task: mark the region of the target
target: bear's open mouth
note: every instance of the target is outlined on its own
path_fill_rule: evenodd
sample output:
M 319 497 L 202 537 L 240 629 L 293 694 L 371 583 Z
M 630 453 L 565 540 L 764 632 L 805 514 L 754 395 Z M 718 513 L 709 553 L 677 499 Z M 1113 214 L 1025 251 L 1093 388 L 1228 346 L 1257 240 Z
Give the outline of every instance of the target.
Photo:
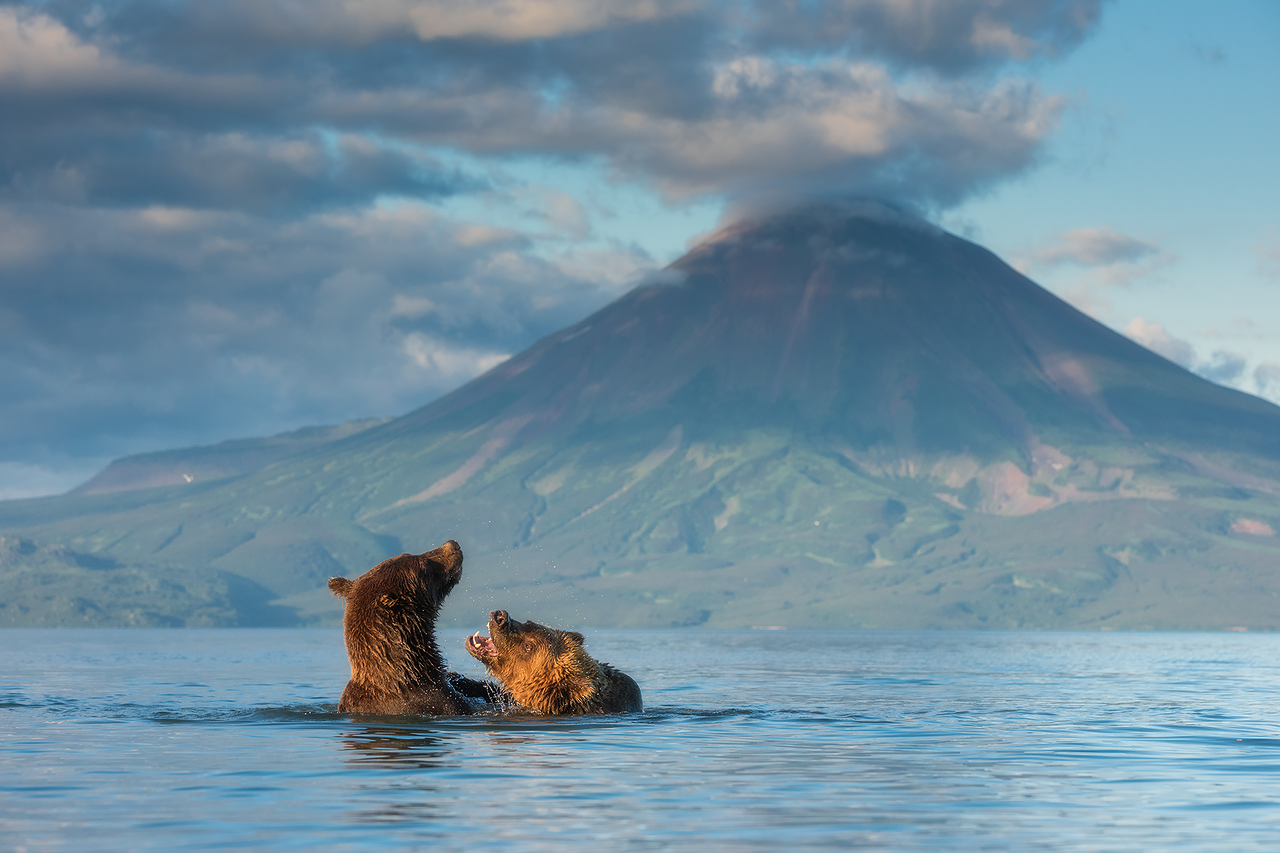
M 498 653 L 496 646 L 492 639 L 488 637 L 481 636 L 479 630 L 475 634 L 467 638 L 466 645 L 468 652 L 477 657 L 496 657 Z

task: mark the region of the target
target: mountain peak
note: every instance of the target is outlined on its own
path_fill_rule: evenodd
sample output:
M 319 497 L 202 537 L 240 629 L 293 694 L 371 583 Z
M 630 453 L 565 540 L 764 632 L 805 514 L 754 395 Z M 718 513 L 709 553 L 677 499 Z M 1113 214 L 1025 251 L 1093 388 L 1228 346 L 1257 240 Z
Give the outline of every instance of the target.
M 358 572 L 400 550 L 423 551 L 449 537 L 465 543 L 470 581 L 449 602 L 454 624 L 514 601 L 542 618 L 584 625 L 1193 628 L 1276 624 L 1272 601 L 1280 512 L 1280 408 L 1199 378 L 1085 316 L 976 245 L 884 204 L 823 204 L 749 217 L 711 237 L 650 282 L 433 403 L 401 418 L 280 458 L 270 467 L 217 482 L 16 503 L 0 516 L 0 531 L 31 541 L 5 558 L 25 573 L 6 618 L 37 624 L 35 612 L 78 625 L 111 609 L 154 607 L 156 620 L 312 621 L 336 618 L 325 578 Z M 162 578 L 204 597 L 200 615 L 172 597 Z M 83 572 L 86 542 L 103 561 Z
M 913 229 L 938 236 L 947 233 L 923 217 L 904 208 L 882 200 L 856 199 L 823 200 L 744 211 L 730 224 L 715 231 L 700 245 L 709 245 L 740 238 L 751 239 L 751 235 L 762 230 L 795 231 L 803 232 L 806 238 L 820 241 L 837 233 L 843 225 L 859 221 Z
M 983 459 L 1007 458 L 1025 466 L 1038 445 L 1098 440 L 1098 435 L 1167 441 L 1189 438 L 1209 420 L 1234 421 L 1252 447 L 1280 457 L 1280 439 L 1268 432 L 1277 410 L 1267 402 L 1209 384 L 1087 317 L 981 248 L 901 210 L 877 201 L 814 204 L 750 217 L 723 229 L 673 263 L 659 280 L 639 287 L 581 322 L 545 339 L 472 383 L 413 415 L 419 423 L 466 409 L 502 409 L 506 418 L 527 417 L 530 431 L 614 424 L 678 409 L 687 429 L 713 431 L 721 424 L 784 424 L 810 435 L 829 435 L 858 450 L 974 452 Z

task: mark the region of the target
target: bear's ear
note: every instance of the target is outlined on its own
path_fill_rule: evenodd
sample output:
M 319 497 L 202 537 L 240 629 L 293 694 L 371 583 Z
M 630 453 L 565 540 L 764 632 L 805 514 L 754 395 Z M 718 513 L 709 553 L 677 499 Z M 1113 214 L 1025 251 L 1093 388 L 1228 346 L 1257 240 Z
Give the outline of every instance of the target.
M 582 646 L 585 640 L 584 636 L 580 633 L 573 631 L 566 631 L 564 634 L 565 638 L 575 645 Z
M 354 586 L 354 582 L 343 577 L 333 577 L 328 581 L 328 586 L 332 591 L 332 595 L 339 595 L 345 598 L 348 598 Z
M 378 600 L 380 605 L 386 608 L 391 609 L 397 605 L 398 600 L 395 596 L 388 594 L 382 594 Z

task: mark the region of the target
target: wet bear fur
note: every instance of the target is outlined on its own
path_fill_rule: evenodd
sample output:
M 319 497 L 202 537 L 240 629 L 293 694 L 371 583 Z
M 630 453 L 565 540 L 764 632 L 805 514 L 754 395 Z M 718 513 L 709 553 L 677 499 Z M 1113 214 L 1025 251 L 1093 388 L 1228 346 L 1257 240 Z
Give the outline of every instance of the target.
M 493 688 L 448 672 L 435 638 L 435 621 L 443 601 L 460 579 L 464 554 L 452 539 L 435 550 L 419 555 L 403 554 L 380 563 L 353 581 L 342 577 L 331 578 L 328 585 L 334 594 L 345 597 L 344 634 L 352 675 L 340 698 L 339 712 L 385 714 L 464 715 L 473 712 L 465 696 L 488 699 Z
M 639 712 L 643 710 L 641 692 L 635 681 L 609 664 L 597 662 L 584 650 L 584 635 L 573 631 L 562 631 L 529 621 L 521 623 L 510 618 L 506 610 L 491 611 L 488 627 L 491 637 L 471 636 L 466 642 L 467 651 L 484 664 L 489 674 L 497 679 L 512 701 L 524 708 L 544 715 L 571 715 Z

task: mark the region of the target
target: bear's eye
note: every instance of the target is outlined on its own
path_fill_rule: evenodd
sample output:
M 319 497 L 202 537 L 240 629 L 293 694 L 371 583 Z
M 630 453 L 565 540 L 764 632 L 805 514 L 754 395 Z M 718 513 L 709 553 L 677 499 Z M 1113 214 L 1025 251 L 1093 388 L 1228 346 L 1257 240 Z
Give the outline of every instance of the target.
M 526 643 L 524 646 L 524 651 L 527 653 L 531 653 L 534 649 L 534 645 L 531 643 Z

